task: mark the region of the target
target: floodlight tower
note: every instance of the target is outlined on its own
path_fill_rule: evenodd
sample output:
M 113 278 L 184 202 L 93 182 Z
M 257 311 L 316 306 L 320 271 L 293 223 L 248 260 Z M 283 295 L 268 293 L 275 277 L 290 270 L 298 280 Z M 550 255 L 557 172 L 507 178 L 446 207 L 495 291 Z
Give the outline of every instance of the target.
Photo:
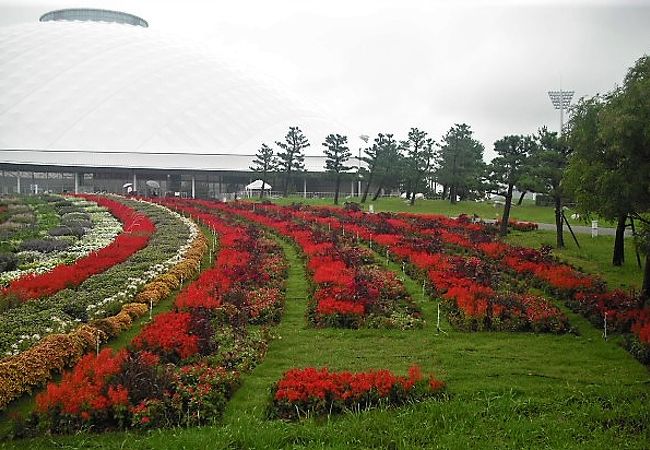
M 555 109 L 560 109 L 560 135 L 562 135 L 564 130 L 564 111 L 569 107 L 572 98 L 574 94 L 574 91 L 564 91 L 561 89 L 558 91 L 548 91 L 548 94 Z
M 360 171 L 361 153 L 362 149 L 363 148 L 359 147 L 359 151 L 357 164 L 357 168 L 358 190 L 358 196 L 361 197 L 361 190 L 362 184 L 361 180 Z M 369 136 L 364 134 L 359 136 L 360 139 L 366 144 L 367 144 L 369 140 Z

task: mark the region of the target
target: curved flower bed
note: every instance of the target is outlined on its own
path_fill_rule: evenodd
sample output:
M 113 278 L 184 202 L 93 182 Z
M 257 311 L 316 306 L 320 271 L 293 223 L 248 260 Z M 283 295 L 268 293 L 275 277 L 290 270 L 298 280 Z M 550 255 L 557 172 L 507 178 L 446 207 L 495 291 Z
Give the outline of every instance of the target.
M 282 292 L 287 264 L 275 264 L 275 268 L 283 272 L 259 276 L 254 253 L 265 252 L 260 258 L 276 258 L 280 248 L 272 246 L 255 228 L 231 224 L 216 216 L 202 212 L 183 202 L 166 202 L 170 206 L 191 214 L 219 235 L 220 250 L 209 273 L 225 272 L 231 276 L 227 287 L 213 284 L 207 289 L 203 289 L 211 280 L 203 276 L 190 284 L 177 297 L 174 311 L 158 315 L 132 342 L 128 349 L 115 353 L 110 350 L 103 350 L 98 357 L 85 357 L 71 373 L 64 375 L 62 382 L 48 385 L 47 391 L 37 397 L 37 419 L 41 428 L 54 432 L 70 432 L 91 426 L 96 430 L 124 428 L 146 428 L 166 426 L 184 426 L 214 423 L 222 414 L 227 400 L 238 386 L 240 371 L 252 368 L 266 351 L 265 333 L 248 330 L 248 324 L 256 309 L 247 294 L 266 287 Z M 275 303 L 282 303 L 279 297 Z
M 299 211 L 274 205 L 254 205 L 245 203 L 226 205 L 216 203 L 211 206 L 218 209 L 235 212 L 249 220 L 260 223 L 293 240 L 301 249 L 307 260 L 307 267 L 314 285 L 313 294 L 309 302 L 308 317 L 312 324 L 319 326 L 358 328 L 362 326 L 405 329 L 422 326 L 421 314 L 409 296 L 400 280 L 390 271 L 381 267 L 376 261 L 372 252 L 358 245 L 354 236 L 343 232 L 337 227 L 329 227 L 308 211 Z
M 382 370 L 363 372 L 331 372 L 326 368 L 318 369 L 314 368 L 294 369 L 287 371 L 279 381 L 274 384 L 271 390 L 272 402 L 269 411 L 270 417 L 288 420 L 295 420 L 315 415 L 328 415 L 351 411 L 366 410 L 379 405 L 395 406 L 441 395 L 445 388 L 445 383 L 431 375 L 425 380 L 418 366 L 411 366 L 408 376 L 397 376 L 387 370 Z
M 155 224 L 144 215 L 138 213 L 133 209 L 117 201 L 104 197 L 87 195 L 83 198 L 94 201 L 100 206 L 105 207 L 122 222 L 125 231 L 117 236 L 109 245 L 103 248 L 77 260 L 72 264 L 60 265 L 48 272 L 40 274 L 29 274 L 14 280 L 2 291 L 2 295 L 16 295 L 22 301 L 40 298 L 51 295 L 65 288 L 72 288 L 79 285 L 88 278 L 126 260 L 133 254 L 146 246 L 155 230 Z
M 69 327 L 76 329 L 66 333 L 49 333 L 43 338 L 37 336 L 37 343 L 26 350 L 0 360 L 0 408 L 26 391 L 47 381 L 56 373 L 73 364 L 87 351 L 94 350 L 98 342 L 103 342 L 130 328 L 133 320 L 146 314 L 152 304 L 165 297 L 174 289 L 179 287 L 182 280 L 191 277 L 197 270 L 207 246 L 202 234 L 198 234 L 198 228 L 189 220 L 173 214 L 168 209 L 153 205 L 143 204 L 149 212 L 158 222 L 158 229 L 151 242 L 161 239 L 160 232 L 164 230 L 182 234 L 182 229 L 174 229 L 171 221 L 161 220 L 175 218 L 188 227 L 190 232 L 187 243 L 176 249 L 175 254 L 168 259 L 157 264 L 140 278 L 135 285 L 144 288 L 138 293 L 137 289 L 131 293 L 121 291 L 109 309 L 99 316 L 104 318 L 94 320 L 80 326 L 59 320 L 62 332 Z M 165 215 L 157 216 L 152 212 L 161 212 Z M 40 305 L 42 302 L 34 302 L 30 306 Z M 23 342 L 29 344 L 30 340 L 28 336 Z M 119 311 L 111 316 L 108 311 Z M 123 303 L 130 300 L 137 303 Z M 168 236 L 164 242 L 170 243 Z M 91 318 L 86 312 L 85 318 Z M 93 277 L 104 277 L 104 274 Z M 115 274 L 115 269 L 109 269 Z
M 19 261 L 24 261 L 14 270 L 2 272 L 0 276 L 0 285 L 6 285 L 11 281 L 28 274 L 41 274 L 51 270 L 61 264 L 69 264 L 91 253 L 109 245 L 122 230 L 122 225 L 106 208 L 98 206 L 95 202 L 73 197 L 60 197 L 80 210 L 81 221 L 67 222 L 73 224 L 84 224 L 82 237 L 64 235 L 63 238 L 74 238 L 70 246 L 61 251 L 48 253 L 38 252 L 20 252 L 15 255 Z M 67 229 L 68 233 L 76 231 L 68 226 L 50 228 L 54 230 Z M 84 220 L 86 216 L 89 220 Z

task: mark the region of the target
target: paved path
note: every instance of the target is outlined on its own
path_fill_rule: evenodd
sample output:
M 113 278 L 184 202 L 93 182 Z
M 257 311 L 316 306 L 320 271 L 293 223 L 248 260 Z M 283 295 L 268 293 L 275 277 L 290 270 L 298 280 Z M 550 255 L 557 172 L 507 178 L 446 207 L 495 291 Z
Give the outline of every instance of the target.
M 576 234 L 586 234 L 591 235 L 592 230 L 591 226 L 577 225 L 571 225 L 571 227 Z M 598 227 L 598 235 L 615 236 L 616 228 L 604 227 Z M 556 231 L 556 224 L 541 223 L 537 223 L 540 230 L 551 231 Z M 632 237 L 632 231 L 628 228 L 625 232 L 625 237 L 627 238 Z M 481 219 L 487 223 L 493 223 L 496 221 L 492 219 Z M 570 232 L 568 228 L 565 223 L 564 228 L 564 232 Z
M 576 234 L 587 234 L 591 235 L 592 230 L 591 226 L 571 225 L 571 227 Z M 614 236 L 616 229 L 614 228 L 602 227 L 598 227 L 598 234 L 601 235 Z M 538 223 L 539 229 L 542 230 L 555 231 L 556 229 L 555 224 Z M 625 237 L 632 237 L 631 230 L 627 229 L 626 228 Z M 568 228 L 565 223 L 564 230 L 568 232 Z

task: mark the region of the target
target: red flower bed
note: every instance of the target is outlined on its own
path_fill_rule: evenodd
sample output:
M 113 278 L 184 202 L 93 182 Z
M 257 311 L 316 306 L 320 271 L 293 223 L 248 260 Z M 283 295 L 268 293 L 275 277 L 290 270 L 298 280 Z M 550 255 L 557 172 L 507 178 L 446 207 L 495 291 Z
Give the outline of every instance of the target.
M 438 395 L 444 391 L 445 384 L 432 376 L 425 380 L 418 365 L 409 369 L 409 376 L 397 376 L 387 370 L 382 370 L 353 373 L 345 371 L 341 372 L 331 372 L 326 368 L 318 369 L 314 368 L 292 369 L 286 372 L 281 380 L 275 383 L 272 389 L 273 400 L 270 412 L 271 417 L 292 420 L 311 415 L 320 415 L 338 413 L 348 410 L 357 410 L 362 407 L 367 408 L 381 404 L 399 405 L 408 402 Z
M 211 206 L 225 211 L 234 212 L 249 220 L 265 225 L 290 238 L 299 246 L 307 258 L 307 267 L 315 286 L 308 313 L 309 320 L 317 326 L 351 327 L 374 326 L 405 328 L 420 324 L 419 313 L 411 302 L 401 282 L 394 277 L 391 272 L 379 267 L 374 260 L 372 253 L 357 246 L 356 236 L 360 229 L 343 224 L 335 217 L 322 216 L 310 210 L 303 211 L 275 205 L 236 204 L 228 205 L 218 203 Z
M 73 264 L 56 266 L 53 270 L 40 274 L 27 274 L 13 281 L 3 290 L 2 294 L 14 294 L 24 301 L 50 296 L 63 289 L 76 287 L 91 276 L 102 272 L 115 265 L 123 262 L 136 252 L 147 245 L 150 237 L 155 231 L 155 226 L 148 217 L 139 214 L 134 210 L 119 202 L 105 197 L 88 195 L 82 195 L 87 199 L 107 208 L 112 214 L 122 222 L 124 231 L 118 235 L 112 243 L 101 249 L 77 260 Z
M 140 334 L 133 340 L 132 344 L 135 349 L 140 350 L 145 349 L 154 353 L 166 355 L 168 359 L 184 359 L 199 353 L 199 337 L 191 334 L 191 313 L 168 312 L 156 316 L 152 324 L 144 328 Z
M 115 354 L 109 349 L 105 349 L 96 356 L 92 354 L 86 355 L 80 360 L 72 371 L 65 374 L 60 384 L 50 383 L 45 391 L 36 397 L 37 411 L 43 413 L 56 408 L 63 414 L 77 416 L 86 422 L 92 416 L 117 407 L 125 406 L 128 402 L 128 392 L 122 385 L 108 386 L 108 380 L 121 371 L 121 367 L 127 356 L 126 350 Z
M 491 255 L 502 256 L 509 252 L 510 247 L 505 244 L 491 241 L 494 232 L 487 233 L 486 228 L 463 217 L 456 220 L 441 216 L 406 214 L 367 214 L 330 208 L 313 208 L 312 216 L 326 213 L 333 217 L 320 218 L 332 226 L 351 230 L 360 237 L 380 246 L 390 254 L 412 265 L 414 275 L 426 278 L 442 298 L 450 321 L 458 328 L 466 330 L 483 330 L 552 332 L 561 333 L 569 330 L 567 317 L 544 297 L 518 294 L 514 295 L 500 293 L 497 288 L 500 284 L 502 270 L 491 259 L 474 256 L 452 255 L 448 252 L 466 253 L 471 249 L 479 256 L 479 248 Z M 569 285 L 567 279 L 581 286 L 588 282 L 580 278 L 568 278 L 569 273 L 554 272 L 549 270 L 544 275 L 555 282 Z M 305 211 L 300 211 L 301 216 L 309 217 Z M 333 216 L 340 220 L 334 222 Z
M 508 227 L 518 231 L 533 231 L 538 229 L 538 224 L 531 222 L 518 221 L 511 219 L 508 222 Z M 500 220 L 495 221 L 495 226 L 500 226 L 501 222 Z

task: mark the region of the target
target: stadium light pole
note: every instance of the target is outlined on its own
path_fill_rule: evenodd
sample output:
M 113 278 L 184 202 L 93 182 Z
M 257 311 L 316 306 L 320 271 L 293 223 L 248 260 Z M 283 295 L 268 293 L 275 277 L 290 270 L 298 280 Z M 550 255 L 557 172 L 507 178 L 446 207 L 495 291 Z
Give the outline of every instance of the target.
M 561 89 L 558 91 L 548 91 L 548 94 L 555 109 L 560 109 L 560 135 L 562 135 L 564 131 L 564 111 L 569 107 L 572 98 L 574 94 L 574 91 L 564 91 Z
M 362 149 L 363 148 L 359 147 L 359 151 L 357 164 L 357 168 L 358 190 L 358 197 L 361 197 L 361 184 L 360 169 L 361 153 Z M 368 135 L 363 134 L 358 137 L 367 144 L 369 139 Z

